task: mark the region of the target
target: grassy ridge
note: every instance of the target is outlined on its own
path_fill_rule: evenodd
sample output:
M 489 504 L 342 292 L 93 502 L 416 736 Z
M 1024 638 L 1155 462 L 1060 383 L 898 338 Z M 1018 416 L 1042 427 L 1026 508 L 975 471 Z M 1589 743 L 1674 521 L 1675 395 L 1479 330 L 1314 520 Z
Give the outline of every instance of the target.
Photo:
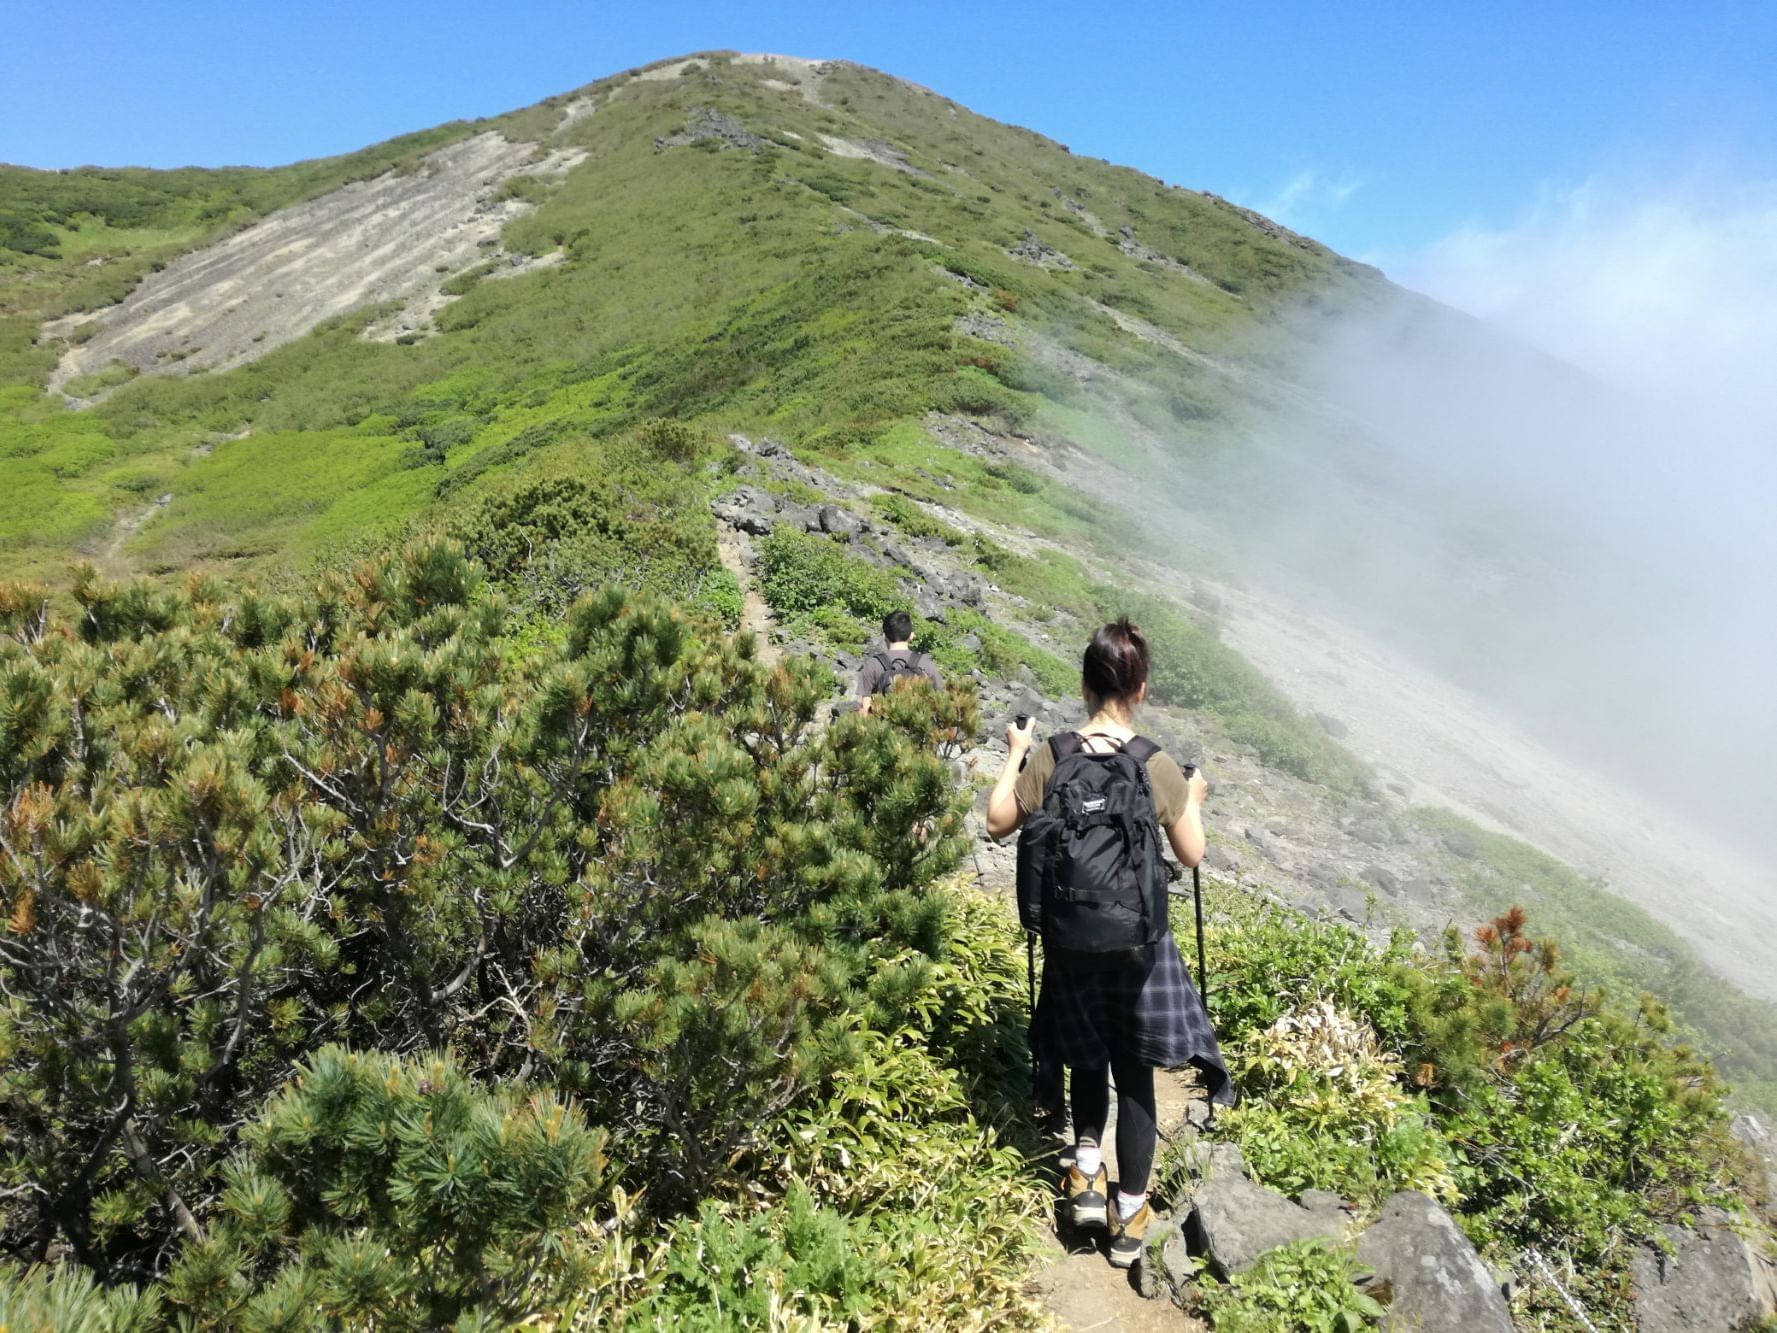
M 1229 342 L 1258 309 L 1307 285 L 1351 283 L 1324 251 L 1265 235 L 1226 205 L 1070 154 L 1038 136 L 939 107 L 931 95 L 869 71 L 840 66 L 822 84 L 823 105 L 763 85 L 763 70 L 713 62 L 688 78 L 595 85 L 596 112 L 556 132 L 560 101 L 482 125 L 455 124 L 348 157 L 266 171 L 29 173 L 7 168 L 8 204 L 20 218 L 0 259 L 0 384 L 40 386 L 58 354 L 54 339 L 33 340 L 38 319 L 116 299 L 154 265 L 279 206 L 380 170 L 410 168 L 419 154 L 483 127 L 584 149 L 591 158 L 503 236 L 509 250 L 565 255 L 558 267 L 513 281 L 452 283 L 465 294 L 438 317 L 441 335 L 407 347 L 363 343 L 355 315 L 238 370 L 127 383 L 99 408 L 74 415 L 36 396 L 3 399 L 0 436 L 43 521 L 0 532 L 0 567 L 44 573 L 106 537 L 108 518 L 170 491 L 176 501 L 129 542 L 127 553 L 149 568 L 267 557 L 328 544 L 341 525 L 395 526 L 433 502 L 389 437 L 419 441 L 415 411 L 456 413 L 469 428 L 425 460 L 437 479 L 470 465 L 478 478 L 512 460 L 476 463 L 542 420 L 591 437 L 620 432 L 650 415 L 708 419 L 727 428 L 759 429 L 901 474 L 919 468 L 903 434 L 929 409 L 968 411 L 1013 427 L 1037 420 L 1073 391 L 1020 356 L 953 332 L 955 316 L 984 303 L 1050 325 L 1079 352 L 1136 375 L 1177 375 L 1177 361 L 1116 329 L 1107 311 L 1132 311 L 1183 338 Z M 288 487 L 292 504 L 279 534 L 250 535 L 216 505 L 181 523 L 182 497 L 229 490 L 205 474 L 253 469 L 268 500 Z M 760 152 L 653 147 L 707 105 L 768 138 Z M 341 430 L 372 436 L 336 489 L 372 493 L 335 517 L 309 474 L 344 448 Z M 1121 225 L 1139 226 L 1148 245 L 1189 251 L 1202 282 L 1125 255 L 1116 245 Z M 821 139 L 892 141 L 911 171 L 827 153 Z M 1007 255 L 1027 229 L 1075 257 L 1073 270 L 1039 269 Z M 1063 200 L 1088 200 L 1106 236 L 1085 226 Z M 105 438 L 76 458 L 55 451 L 66 438 Z

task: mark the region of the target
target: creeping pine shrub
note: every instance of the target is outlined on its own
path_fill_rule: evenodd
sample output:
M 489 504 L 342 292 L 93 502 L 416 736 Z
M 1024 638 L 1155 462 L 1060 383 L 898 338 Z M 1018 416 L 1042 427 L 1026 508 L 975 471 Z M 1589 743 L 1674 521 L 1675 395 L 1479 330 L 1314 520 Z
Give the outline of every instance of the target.
M 589 1128 L 578 1110 L 550 1091 L 483 1090 L 448 1059 L 404 1061 L 328 1048 L 316 1053 L 243 1136 L 242 1150 L 224 1171 L 221 1198 L 209 1235 L 180 1254 L 164 1285 L 170 1301 L 210 1326 L 295 1327 L 350 1326 L 439 1327 L 465 1321 L 504 1324 L 561 1304 L 593 1276 L 602 1234 L 591 1213 L 606 1202 L 610 1185 L 605 1132 Z
M 928 887 L 967 847 L 945 757 L 975 726 L 969 701 L 926 689 L 894 696 L 876 716 L 811 727 L 832 678 L 807 659 L 765 667 L 750 637 L 728 638 L 654 600 L 609 587 L 578 599 L 558 634 L 533 636 L 514 658 L 515 619 L 458 547 L 427 541 L 327 577 L 309 596 L 277 599 L 196 579 L 177 589 L 76 577 L 79 620 L 61 622 L 39 588 L 0 591 L 0 1087 L 9 1111 L 0 1150 L 0 1246 L 29 1259 L 66 1246 L 74 1263 L 109 1281 L 151 1279 L 171 1266 L 180 1302 L 262 1298 L 292 1310 L 310 1278 L 434 1321 L 413 1283 L 460 1310 L 516 1308 L 515 1283 L 550 1285 L 560 1249 L 533 1250 L 510 1207 L 515 1192 L 563 1222 L 604 1185 L 644 1193 L 644 1232 L 735 1188 L 737 1166 L 759 1134 L 846 1068 L 855 1047 L 846 1015 L 876 983 L 881 958 L 945 950 L 947 909 Z M 593 1140 L 555 1112 L 570 1097 L 604 1137 L 608 1168 L 588 1165 Z M 392 1068 L 371 1052 L 450 1051 L 453 1064 Z M 881 984 L 884 1022 L 918 989 L 910 967 L 896 989 Z M 452 1071 L 526 1089 L 483 1102 Z M 301 1085 L 271 1104 L 267 1129 L 240 1134 L 301 1064 Z M 320 1051 L 339 1043 L 366 1053 L 358 1066 Z M 532 1182 L 525 1162 L 558 1163 Z M 390 1233 L 370 1249 L 361 1229 Z

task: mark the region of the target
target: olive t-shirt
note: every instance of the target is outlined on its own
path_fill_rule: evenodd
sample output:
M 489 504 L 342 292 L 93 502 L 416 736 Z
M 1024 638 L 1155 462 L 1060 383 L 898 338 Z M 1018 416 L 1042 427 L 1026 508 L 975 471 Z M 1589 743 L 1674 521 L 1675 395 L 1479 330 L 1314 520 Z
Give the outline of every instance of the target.
M 1173 758 L 1163 750 L 1150 757 L 1147 766 L 1158 818 L 1162 827 L 1170 828 L 1185 811 L 1188 798 L 1187 784 L 1183 771 Z M 1019 808 L 1027 816 L 1041 807 L 1046 783 L 1055 766 L 1054 752 L 1046 741 L 1032 746 L 1017 778 L 1014 793 Z

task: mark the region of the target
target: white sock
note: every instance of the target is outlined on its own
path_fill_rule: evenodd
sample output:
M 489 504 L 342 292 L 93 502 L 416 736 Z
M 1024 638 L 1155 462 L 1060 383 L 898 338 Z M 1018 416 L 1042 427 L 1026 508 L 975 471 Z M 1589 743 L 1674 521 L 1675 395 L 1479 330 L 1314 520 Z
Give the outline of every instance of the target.
M 1116 1196 L 1116 1205 L 1119 1219 L 1126 1222 L 1138 1213 L 1145 1204 L 1147 1199 L 1146 1192 L 1132 1196 L 1126 1194 L 1119 1190 Z
M 1090 1180 L 1097 1175 L 1102 1165 L 1102 1151 L 1097 1143 L 1081 1142 L 1076 1146 L 1075 1159 L 1076 1168 Z

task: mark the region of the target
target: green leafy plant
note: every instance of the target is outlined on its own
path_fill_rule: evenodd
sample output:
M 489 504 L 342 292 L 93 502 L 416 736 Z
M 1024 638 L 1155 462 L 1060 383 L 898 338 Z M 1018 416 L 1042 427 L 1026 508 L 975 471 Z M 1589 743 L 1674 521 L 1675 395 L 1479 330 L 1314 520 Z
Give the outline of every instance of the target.
M 1352 1333 L 1375 1326 L 1387 1310 L 1375 1299 L 1360 1289 L 1355 1280 L 1363 1271 L 1348 1251 L 1333 1248 L 1320 1241 L 1304 1241 L 1272 1249 L 1249 1269 L 1224 1283 L 1210 1283 L 1198 1286 L 1195 1307 L 1219 1333 L 1270 1333 L 1281 1328 L 1319 1333 Z

